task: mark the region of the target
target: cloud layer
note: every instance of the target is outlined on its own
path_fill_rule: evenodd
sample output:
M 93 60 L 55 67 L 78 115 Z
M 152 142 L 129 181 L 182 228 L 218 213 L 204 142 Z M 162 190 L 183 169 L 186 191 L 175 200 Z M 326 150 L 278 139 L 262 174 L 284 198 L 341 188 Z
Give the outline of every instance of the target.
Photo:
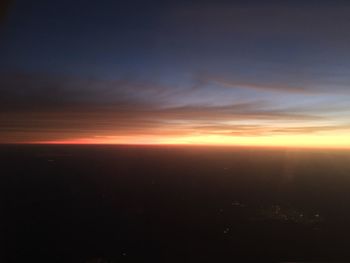
M 3 142 L 10 141 L 14 142 L 44 140 L 57 140 L 67 138 L 91 137 L 96 136 L 182 136 L 205 135 L 248 136 L 262 136 L 278 134 L 303 134 L 329 132 L 349 129 L 349 123 L 338 121 L 336 118 L 332 119 L 324 114 L 329 112 L 329 108 L 324 107 L 324 113 L 321 104 L 315 111 L 315 106 L 293 109 L 286 107 L 275 106 L 274 101 L 260 100 L 234 101 L 228 105 L 198 104 L 177 105 L 168 103 L 172 98 L 174 91 L 169 87 L 164 87 L 159 84 L 123 79 L 109 80 L 85 79 L 63 76 L 23 74 L 5 74 L 0 77 L 0 91 L 2 95 L 0 99 L 0 131 Z M 192 89 L 183 89 L 181 96 L 186 96 L 186 90 L 190 93 Z M 334 112 L 345 110 L 337 107 Z M 200 87 L 196 95 L 202 94 Z

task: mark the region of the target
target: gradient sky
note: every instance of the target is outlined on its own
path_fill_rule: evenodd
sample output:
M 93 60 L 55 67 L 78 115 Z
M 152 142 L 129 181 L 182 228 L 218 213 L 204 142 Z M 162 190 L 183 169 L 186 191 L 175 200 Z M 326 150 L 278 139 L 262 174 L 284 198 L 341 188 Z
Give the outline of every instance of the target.
M 308 146 L 323 147 L 350 147 L 350 3 L 337 1 L 263 1 L 192 1 L 102 1 L 42 0 L 32 1 L 18 0 L 11 3 L 0 25 L 0 143 L 41 142 L 64 143 L 190 144 Z

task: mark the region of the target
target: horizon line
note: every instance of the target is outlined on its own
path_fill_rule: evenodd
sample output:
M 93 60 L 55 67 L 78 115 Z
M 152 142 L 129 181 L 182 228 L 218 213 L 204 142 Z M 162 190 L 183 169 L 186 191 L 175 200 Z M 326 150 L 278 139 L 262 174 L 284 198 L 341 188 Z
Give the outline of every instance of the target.
M 255 145 L 233 144 L 205 144 L 171 143 L 117 143 L 111 143 L 73 142 L 1 142 L 0 145 L 33 145 L 60 146 L 97 146 L 116 146 L 139 147 L 163 147 L 161 146 L 170 147 L 197 147 L 220 148 L 254 148 L 281 149 L 304 149 L 327 150 L 350 150 L 350 146 L 326 146 L 322 145 L 318 146 L 314 145 L 261 145 L 257 144 Z

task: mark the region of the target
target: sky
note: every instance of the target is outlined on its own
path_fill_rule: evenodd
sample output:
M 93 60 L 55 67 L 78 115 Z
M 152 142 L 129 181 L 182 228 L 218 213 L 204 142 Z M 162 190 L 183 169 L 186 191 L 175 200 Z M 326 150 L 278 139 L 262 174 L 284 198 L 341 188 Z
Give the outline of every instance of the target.
M 0 143 L 183 144 L 330 147 L 350 147 L 350 4 L 345 1 L 226 1 L 100 1 L 42 0 L 32 1 L 18 0 L 9 2 L 8 9 L 1 13 L 0 28 Z

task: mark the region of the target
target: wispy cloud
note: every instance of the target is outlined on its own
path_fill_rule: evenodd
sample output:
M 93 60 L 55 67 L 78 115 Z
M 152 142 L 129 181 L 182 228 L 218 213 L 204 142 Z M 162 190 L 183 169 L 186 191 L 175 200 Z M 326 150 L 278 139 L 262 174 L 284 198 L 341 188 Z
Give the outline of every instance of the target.
M 317 93 L 317 91 L 308 89 L 304 87 L 297 87 L 273 83 L 268 84 L 264 83 L 257 83 L 246 81 L 245 82 L 241 81 L 234 81 L 218 77 L 203 77 L 206 82 L 218 84 L 225 87 L 229 88 L 233 88 L 238 89 L 236 88 L 245 89 L 251 89 L 260 91 L 277 92 L 285 93 L 306 94 L 313 94 Z
M 90 136 L 111 136 L 140 135 L 167 136 L 183 136 L 197 134 L 211 134 L 235 136 L 259 136 L 275 134 L 294 134 L 323 132 L 348 129 L 349 125 L 323 125 L 329 120 L 321 114 L 315 114 L 315 110 L 309 112 L 307 107 L 293 110 L 286 108 L 276 108 L 272 101 L 259 100 L 239 101 L 226 105 L 198 104 L 191 104 L 179 106 L 169 106 L 165 103 L 172 92 L 165 92 L 169 87 L 162 88 L 161 84 L 127 80 L 123 79 L 107 81 L 54 76 L 13 75 L 0 77 L 0 89 L 2 96 L 0 96 L 0 133 L 3 141 L 22 141 L 40 139 L 51 140 L 69 137 Z M 232 124 L 235 122 L 248 122 L 252 124 Z M 260 124 L 261 120 L 270 124 Z M 323 112 L 321 107 L 318 112 Z

